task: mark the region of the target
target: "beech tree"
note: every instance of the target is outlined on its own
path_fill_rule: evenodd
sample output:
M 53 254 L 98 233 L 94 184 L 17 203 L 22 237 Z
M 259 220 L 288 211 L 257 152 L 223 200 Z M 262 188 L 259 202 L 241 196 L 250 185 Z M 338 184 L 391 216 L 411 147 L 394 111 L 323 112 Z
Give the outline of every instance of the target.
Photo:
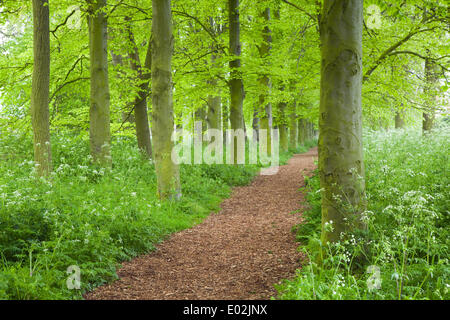
M 110 146 L 111 142 L 110 123 L 110 99 L 108 69 L 107 22 L 106 11 L 107 0 L 88 0 L 89 8 L 89 14 L 88 18 L 89 28 L 90 76 L 90 140 L 91 154 L 94 161 L 104 165 L 110 165 L 111 161 Z
M 153 105 L 152 116 L 152 131 L 154 147 L 154 155 L 155 167 L 157 178 L 157 186 L 158 194 L 161 199 L 179 199 L 181 196 L 181 189 L 179 171 L 179 167 L 172 160 L 171 155 L 174 144 L 171 138 L 174 128 L 173 95 L 172 72 L 172 56 L 174 48 L 174 40 L 172 28 L 172 23 L 171 0 L 152 0 L 152 7 L 153 11 L 152 26 L 152 101 Z
M 241 66 L 240 54 L 241 56 L 240 30 L 239 7 L 239 0 L 228 0 L 229 26 L 229 52 L 233 60 L 229 61 L 230 73 L 230 78 L 229 82 L 230 92 L 230 98 L 229 117 L 232 130 L 244 129 L 243 105 L 244 97 L 244 87 L 240 68 Z M 236 164 L 238 159 L 237 154 L 238 146 L 237 139 L 235 136 L 233 145 L 234 149 L 233 153 L 234 157 L 234 163 Z
M 362 114 L 361 105 L 363 4 L 363 0 L 324 0 L 320 26 L 322 64 L 321 69 L 321 82 L 319 128 L 319 171 L 322 191 L 322 239 L 323 243 L 338 241 L 342 233 L 362 226 L 359 215 L 365 208 L 365 197 L 364 170 L 362 140 Z
M 271 145 L 272 115 L 272 105 L 269 99 L 271 88 L 271 80 L 266 70 L 260 75 L 259 80 L 260 88 L 261 92 L 259 96 L 259 108 L 261 109 L 258 113 L 260 116 L 260 129 L 267 131 L 267 138 L 266 145 L 260 145 L 267 151 L 267 155 L 271 155 Z M 262 42 L 258 48 L 259 50 L 260 58 L 265 62 L 261 67 L 263 71 L 268 67 L 269 63 L 271 44 L 272 40 L 271 31 L 269 27 L 270 17 L 270 8 L 265 8 L 261 15 L 264 22 L 264 27 L 262 31 Z
M 422 128 L 424 133 L 429 132 L 433 127 L 435 118 L 436 106 L 437 102 L 436 100 L 437 94 L 437 90 L 439 75 L 439 68 L 433 60 L 428 57 L 425 61 L 425 86 L 424 90 L 426 103 L 424 108 L 423 117 L 423 123 Z
M 33 139 L 34 151 L 34 157 L 37 168 L 38 175 L 43 176 L 48 175 L 52 167 L 49 122 L 49 93 L 50 71 L 50 44 L 49 21 L 49 5 L 48 0 L 32 0 L 33 12 L 33 52 L 34 62 L 32 80 L 31 107 L 31 113 L 34 141 Z
M 127 31 L 128 35 L 128 39 L 131 45 L 131 48 L 128 56 L 130 61 L 131 69 L 137 73 L 138 91 L 135 99 L 133 105 L 134 114 L 138 147 L 148 159 L 152 159 L 152 149 L 149 124 L 147 102 L 147 98 L 149 95 L 149 81 L 151 77 L 151 67 L 152 63 L 151 50 L 151 39 L 149 42 L 145 60 L 144 67 L 142 67 L 140 59 L 139 52 L 130 24 L 128 24 Z M 129 22 L 130 18 L 126 17 L 127 22 Z

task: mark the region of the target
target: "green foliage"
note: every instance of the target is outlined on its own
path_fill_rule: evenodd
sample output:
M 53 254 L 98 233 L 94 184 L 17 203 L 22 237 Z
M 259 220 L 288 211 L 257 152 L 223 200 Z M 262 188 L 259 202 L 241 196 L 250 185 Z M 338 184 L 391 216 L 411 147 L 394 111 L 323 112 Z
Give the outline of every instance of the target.
M 278 287 L 280 299 L 449 299 L 449 284 L 450 270 L 448 258 L 450 241 L 449 226 L 450 184 L 448 172 L 449 164 L 449 128 L 445 127 L 425 136 L 414 130 L 381 132 L 370 132 L 365 135 L 366 174 L 368 205 L 367 211 L 363 213 L 368 229 L 366 233 L 356 232 L 344 238 L 339 242 L 322 249 L 320 238 L 321 225 L 320 188 L 318 176 L 307 179 L 308 201 L 311 207 L 304 215 L 305 223 L 296 227 L 297 236 L 309 258 L 294 280 L 286 281 Z M 367 267 L 374 266 L 379 267 L 381 284 L 380 289 L 368 289 L 367 280 L 374 275 Z M 325 252 L 321 266 L 317 263 L 319 252 Z

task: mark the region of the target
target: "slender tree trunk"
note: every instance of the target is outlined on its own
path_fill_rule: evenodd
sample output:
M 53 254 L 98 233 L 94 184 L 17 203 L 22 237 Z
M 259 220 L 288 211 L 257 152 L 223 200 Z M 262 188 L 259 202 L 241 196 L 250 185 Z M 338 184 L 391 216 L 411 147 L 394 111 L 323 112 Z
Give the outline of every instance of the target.
M 297 103 L 293 102 L 290 109 L 289 120 L 289 129 L 290 133 L 289 148 L 293 150 L 297 149 L 298 139 L 297 141 L 298 135 L 298 125 L 296 111 L 296 104 Z
M 134 123 L 134 117 L 132 114 L 131 105 L 127 103 L 126 107 L 123 109 L 122 114 L 122 122 L 125 123 L 130 123 L 128 124 Z M 113 52 L 111 52 L 112 61 L 112 65 L 115 67 L 122 68 L 124 64 L 124 59 L 122 55 L 120 54 L 116 54 Z M 116 78 L 119 83 L 120 83 L 126 78 L 124 73 L 123 72 L 119 70 L 119 71 Z M 123 96 L 121 92 L 119 96 L 119 101 L 123 101 Z M 109 32 L 111 33 L 111 29 Z
M 265 109 L 261 112 L 260 121 L 260 125 L 261 129 L 267 131 L 267 145 L 263 146 L 267 151 L 267 155 L 271 155 L 271 134 L 273 118 L 272 117 L 272 104 L 268 101 L 271 89 L 271 81 L 269 75 L 265 74 L 262 74 L 259 79 L 259 81 L 261 88 L 261 93 L 259 96 L 259 107 Z M 264 61 L 265 66 L 267 62 L 266 60 L 270 54 L 272 38 L 271 35 L 271 31 L 268 25 L 270 18 L 270 10 L 271 9 L 267 8 L 262 12 L 261 16 L 265 21 L 266 25 L 262 31 L 263 41 L 259 47 L 260 58 Z
M 179 199 L 181 196 L 181 189 L 179 171 L 179 167 L 171 160 L 171 155 L 174 144 L 171 139 L 174 128 L 173 93 L 172 72 L 172 58 L 174 47 L 174 40 L 172 28 L 172 23 L 171 0 L 152 0 L 152 7 L 153 11 L 152 26 L 152 95 L 153 109 L 152 116 L 153 120 L 152 131 L 154 147 L 154 157 L 158 188 L 158 194 L 161 199 Z
M 222 105 L 222 122 L 223 140 L 224 144 L 226 144 L 227 135 L 226 132 L 228 128 L 229 130 L 229 110 L 227 106 L 228 106 L 228 100 L 227 103 L 223 104 Z
M 33 47 L 34 63 L 32 79 L 31 108 L 31 113 L 34 142 L 34 158 L 37 168 L 37 174 L 40 176 L 47 176 L 52 169 L 51 151 L 49 121 L 49 92 L 50 70 L 50 48 L 49 25 L 49 7 L 48 0 L 33 0 Z
M 241 53 L 240 32 L 239 9 L 239 0 L 228 0 L 229 18 L 229 40 L 230 54 L 234 55 L 235 57 L 229 64 L 231 72 L 229 84 L 230 88 L 230 109 L 229 118 L 230 116 L 231 129 L 235 130 L 239 129 L 243 129 L 244 125 L 243 109 L 244 89 L 242 77 L 240 73 L 241 65 L 240 57 Z M 237 164 L 238 158 L 237 148 L 238 148 L 237 138 L 235 138 L 233 143 L 234 147 L 234 159 L 233 163 Z
M 220 95 L 211 95 L 209 96 L 208 97 L 208 111 L 207 118 L 208 128 L 211 129 L 215 129 L 220 130 L 221 126 L 221 99 Z M 210 79 L 210 85 L 214 87 L 218 85 L 218 83 L 216 79 L 212 79 L 211 81 Z
M 220 92 L 216 95 L 209 95 L 208 98 L 207 124 L 209 129 L 215 129 L 220 130 L 221 126 L 221 101 Z M 218 82 L 216 78 L 209 80 L 209 85 L 214 88 L 218 86 Z M 215 54 L 212 57 L 212 63 L 215 64 L 216 58 Z
M 149 81 L 151 77 L 151 42 L 149 41 L 145 63 L 145 68 L 143 71 L 141 64 L 138 50 L 130 24 L 127 31 L 130 43 L 132 47 L 131 51 L 129 53 L 129 57 L 131 69 L 137 72 L 137 79 L 140 83 L 138 87 L 138 94 L 134 102 L 134 115 L 136 127 L 136 135 L 139 149 L 141 150 L 147 159 L 152 159 L 152 150 L 147 104 L 147 98 L 149 94 Z
M 395 117 L 395 128 L 398 129 L 404 128 L 405 122 L 402 115 L 403 112 L 397 111 Z
M 305 129 L 305 119 L 298 119 L 298 144 L 303 145 L 304 145 L 306 140 Z
M 438 81 L 438 66 L 434 63 L 432 59 L 428 58 L 425 61 L 425 68 L 426 84 L 425 88 L 426 100 L 426 109 L 423 113 L 423 123 L 422 130 L 423 128 L 423 133 L 427 133 L 433 129 L 435 117 L 436 107 L 436 97 L 437 95 L 436 88 Z
M 320 129 L 319 146 L 319 170 L 322 192 L 322 243 L 339 241 L 341 233 L 358 228 L 364 228 L 359 215 L 365 208 L 365 193 L 362 136 L 361 90 L 362 84 L 362 46 L 363 0 L 324 0 L 322 15 L 320 26 L 322 64 L 321 69 Z M 332 223 L 332 229 L 326 225 Z
M 207 106 L 203 105 L 195 111 L 194 116 L 195 123 L 196 122 L 202 122 L 202 130 L 200 131 L 204 132 L 207 128 L 207 116 L 206 107 Z M 195 126 L 194 127 L 195 129 Z
M 252 126 L 252 130 L 253 128 L 255 135 L 256 133 L 256 141 L 260 142 L 259 141 L 259 137 L 260 121 L 258 111 L 258 107 L 257 105 L 253 113 Z
M 280 139 L 280 147 L 283 152 L 289 151 L 288 150 L 289 145 L 288 136 L 288 129 L 286 115 L 286 111 L 287 105 L 285 102 L 281 102 L 278 107 L 279 111 L 279 117 L 277 122 L 280 133 L 279 135 Z
M 209 129 L 215 129 L 220 130 L 221 126 L 221 90 L 216 88 L 218 87 L 218 80 L 216 77 L 212 77 L 208 82 L 208 85 L 212 88 L 216 89 L 217 93 L 214 95 L 208 95 L 208 102 L 207 123 Z M 218 52 L 217 47 L 214 42 L 211 46 L 212 50 L 214 51 L 211 56 L 211 68 L 216 69 L 220 67 L 217 62 L 218 58 Z M 215 30 L 215 34 L 218 35 L 221 33 L 221 28 L 216 26 L 214 19 L 211 17 L 209 18 L 211 29 Z
M 90 13 L 89 18 L 90 62 L 90 81 L 91 85 L 90 94 L 90 140 L 91 154 L 94 161 L 107 166 L 111 165 L 110 144 L 111 140 L 110 129 L 110 98 L 108 74 L 107 43 L 107 21 L 105 13 L 103 10 L 106 6 L 106 0 L 94 0 L 90 5 L 89 9 Z

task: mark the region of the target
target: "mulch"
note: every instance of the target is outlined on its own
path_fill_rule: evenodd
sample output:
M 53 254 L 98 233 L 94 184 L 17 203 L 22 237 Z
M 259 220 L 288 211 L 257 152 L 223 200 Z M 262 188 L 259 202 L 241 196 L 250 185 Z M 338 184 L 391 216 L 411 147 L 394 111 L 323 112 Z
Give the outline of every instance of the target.
M 234 188 L 231 197 L 223 201 L 220 213 L 212 214 L 201 223 L 191 228 L 174 234 L 165 241 L 158 245 L 156 251 L 124 263 L 118 271 L 119 279 L 86 294 L 85 299 L 126 299 L 215 300 L 240 300 L 269 299 L 277 294 L 273 285 L 294 276 L 296 269 L 301 268 L 302 255 L 299 251 L 292 228 L 301 222 L 301 212 L 305 205 L 304 196 L 300 189 L 304 182 L 303 175 L 310 175 L 315 166 L 314 161 L 317 156 L 317 147 L 306 153 L 295 156 L 273 176 L 259 176 L 248 186 Z

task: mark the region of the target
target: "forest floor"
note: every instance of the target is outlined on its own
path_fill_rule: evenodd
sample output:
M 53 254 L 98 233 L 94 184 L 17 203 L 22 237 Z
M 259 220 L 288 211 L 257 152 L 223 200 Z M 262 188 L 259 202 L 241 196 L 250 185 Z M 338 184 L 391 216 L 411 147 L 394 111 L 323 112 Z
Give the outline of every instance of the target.
M 302 254 L 297 250 L 298 246 L 291 228 L 301 222 L 301 212 L 304 208 L 304 196 L 300 189 L 304 184 L 304 175 L 310 175 L 315 166 L 314 161 L 317 157 L 317 147 L 304 154 L 299 154 L 290 159 L 287 165 L 281 166 L 277 175 L 267 176 L 260 175 L 248 186 L 234 188 L 231 197 L 222 202 L 220 213 L 212 214 L 201 223 L 192 228 L 174 234 L 165 241 L 158 245 L 155 251 L 124 263 L 118 271 L 119 279 L 112 283 L 100 287 L 84 296 L 87 299 L 173 299 L 201 300 L 240 299 L 244 300 L 259 299 L 268 299 L 277 294 L 274 285 L 283 279 L 292 278 L 296 270 L 301 267 Z

